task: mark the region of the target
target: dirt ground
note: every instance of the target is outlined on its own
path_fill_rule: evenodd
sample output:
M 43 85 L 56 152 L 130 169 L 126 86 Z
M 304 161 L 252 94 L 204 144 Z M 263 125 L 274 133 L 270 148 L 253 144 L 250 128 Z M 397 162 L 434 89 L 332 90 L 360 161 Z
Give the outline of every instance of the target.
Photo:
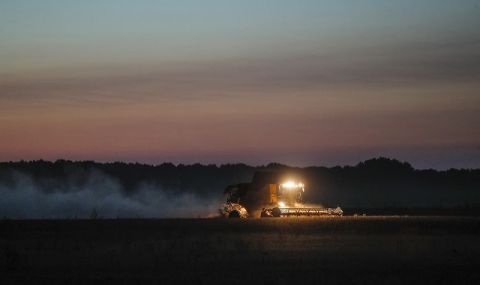
M 451 217 L 366 217 L 299 218 L 278 218 L 235 220 L 223 219 L 109 220 L 52 220 L 22 221 L 0 220 L 0 284 L 256 284 L 452 284 L 479 284 L 480 277 L 480 218 Z

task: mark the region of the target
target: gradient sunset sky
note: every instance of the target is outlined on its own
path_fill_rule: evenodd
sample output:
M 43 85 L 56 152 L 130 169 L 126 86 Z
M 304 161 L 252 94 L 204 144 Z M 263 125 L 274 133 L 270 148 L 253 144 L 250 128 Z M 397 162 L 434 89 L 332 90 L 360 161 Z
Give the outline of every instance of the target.
M 194 163 L 230 163 L 241 162 L 257 165 L 274 161 L 297 166 L 351 164 L 380 155 L 408 161 L 420 168 L 480 167 L 480 0 L 324 1 L 198 0 L 144 1 L 82 1 L 50 0 L 34 1 L 0 0 L 0 161 L 40 159 L 54 160 L 59 158 L 80 160 Z

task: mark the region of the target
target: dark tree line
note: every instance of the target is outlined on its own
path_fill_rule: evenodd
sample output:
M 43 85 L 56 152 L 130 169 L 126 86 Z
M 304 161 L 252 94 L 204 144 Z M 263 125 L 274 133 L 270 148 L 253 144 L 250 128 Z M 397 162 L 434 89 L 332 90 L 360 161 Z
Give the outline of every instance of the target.
M 228 185 L 250 181 L 256 171 L 270 169 L 296 172 L 304 177 L 307 188 L 304 198 L 305 202 L 318 203 L 331 206 L 338 204 L 344 207 L 380 208 L 423 207 L 478 207 L 480 203 L 480 169 L 453 169 L 445 171 L 429 170 L 416 170 L 410 164 L 387 158 L 375 158 L 360 163 L 355 166 L 333 167 L 320 167 L 294 168 L 274 163 L 259 167 L 254 167 L 243 164 L 207 165 L 197 164 L 189 165 L 165 163 L 153 166 L 144 164 L 116 162 L 112 163 L 99 163 L 91 161 L 76 161 L 58 160 L 54 162 L 40 160 L 34 161 L 4 162 L 0 164 L 0 186 L 8 187 L 17 183 L 14 173 L 28 176 L 41 191 L 71 191 L 72 187 L 83 187 L 92 173 L 98 173 L 116 181 L 127 195 L 135 191 L 144 183 L 172 193 L 191 192 L 204 196 L 221 195 L 224 188 Z

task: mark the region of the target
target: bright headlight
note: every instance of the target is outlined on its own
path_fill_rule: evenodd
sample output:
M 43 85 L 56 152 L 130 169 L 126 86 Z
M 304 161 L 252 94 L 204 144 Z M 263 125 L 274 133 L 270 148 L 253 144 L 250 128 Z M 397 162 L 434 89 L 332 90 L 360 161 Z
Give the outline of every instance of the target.
M 281 185 L 283 189 L 284 188 L 293 188 L 297 187 L 297 184 L 293 183 L 295 182 L 289 181 L 285 183 L 284 183 Z
M 299 188 L 303 188 L 304 186 L 304 184 L 302 183 L 298 183 L 298 184 L 292 181 L 288 181 L 288 182 L 281 184 L 281 187 L 286 189 Z

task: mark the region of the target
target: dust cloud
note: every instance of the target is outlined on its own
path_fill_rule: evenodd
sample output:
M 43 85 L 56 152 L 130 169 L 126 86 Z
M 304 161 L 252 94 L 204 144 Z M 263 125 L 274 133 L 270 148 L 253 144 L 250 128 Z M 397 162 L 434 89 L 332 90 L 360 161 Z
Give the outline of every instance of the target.
M 16 219 L 52 219 L 63 218 L 67 219 L 102 218 L 186 218 L 209 217 L 215 216 L 221 203 L 221 197 L 201 196 L 192 192 L 178 191 L 174 189 L 168 189 L 169 191 L 148 183 L 139 183 L 138 187 L 128 193 L 124 190 L 121 184 L 113 178 L 97 170 L 91 170 L 81 184 L 71 180 L 66 188 L 57 189 L 58 185 L 51 181 L 52 188 L 45 191 L 44 183 L 40 186 L 32 177 L 23 173 L 14 171 L 8 174 L 10 183 L 0 184 L 0 217 Z

